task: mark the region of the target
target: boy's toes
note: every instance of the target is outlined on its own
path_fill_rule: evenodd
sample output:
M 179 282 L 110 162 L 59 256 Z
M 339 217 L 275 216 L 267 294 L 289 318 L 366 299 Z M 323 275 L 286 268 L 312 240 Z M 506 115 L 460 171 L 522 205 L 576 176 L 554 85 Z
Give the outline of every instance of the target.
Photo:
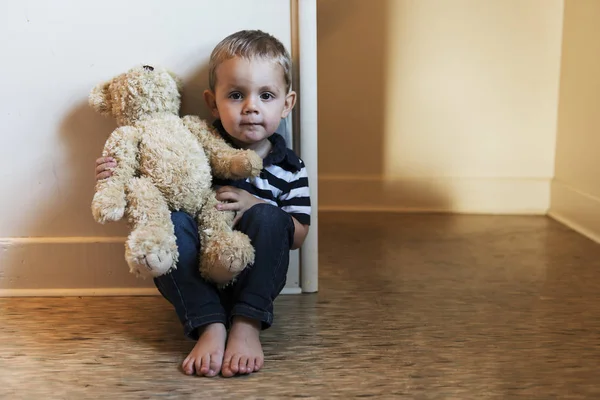
M 233 355 L 231 359 L 230 368 L 233 373 L 236 374 L 239 372 L 240 356 L 238 355 Z
M 218 358 L 213 356 L 210 361 L 208 371 L 206 375 L 210 377 L 214 377 L 215 376 L 220 372 L 221 368 L 221 366 L 218 360 Z
M 246 371 L 246 373 L 250 374 L 251 373 L 255 371 L 255 360 L 252 358 L 251 357 L 248 361 Z
M 239 373 L 244 374 L 247 372 L 247 367 L 248 359 L 246 356 L 242 356 L 241 358 L 240 356 L 239 367 Z
M 231 357 L 227 355 L 226 354 L 222 364 L 221 373 L 224 378 L 225 377 L 231 377 L 235 374 L 231 371 Z
M 192 375 L 194 372 L 194 362 L 195 360 L 188 356 L 183 362 L 182 364 L 182 368 L 185 374 L 190 375 Z
M 203 356 L 202 356 L 200 360 L 197 360 L 196 365 L 196 371 L 197 375 L 202 376 L 206 375 L 209 371 L 210 356 L 211 355 L 207 354 Z
M 222 367 L 221 372 L 222 376 L 228 378 L 234 376 L 234 374 L 231 370 L 230 366 L 229 365 L 224 363 Z

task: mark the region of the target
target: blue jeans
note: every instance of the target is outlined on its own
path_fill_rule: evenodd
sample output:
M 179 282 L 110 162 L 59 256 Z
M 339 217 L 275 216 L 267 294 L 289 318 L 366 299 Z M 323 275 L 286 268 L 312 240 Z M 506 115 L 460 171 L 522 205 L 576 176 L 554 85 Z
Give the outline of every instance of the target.
M 264 330 L 273 324 L 273 302 L 285 286 L 289 261 L 289 251 L 293 242 L 294 226 L 291 216 L 277 207 L 262 203 L 254 206 L 245 212 L 235 228 L 248 235 L 255 249 L 255 263 L 243 269 L 235 283 L 221 290 L 201 277 L 199 267 L 200 242 L 197 223 L 192 216 L 183 212 L 173 212 L 171 216 L 174 226 L 179 255 L 179 259 L 176 270 L 154 279 L 155 284 L 160 292 L 173 306 L 183 326 L 185 335 L 194 340 L 198 340 L 198 328 L 213 323 L 222 323 L 228 328 L 233 316 L 241 316 L 260 321 Z

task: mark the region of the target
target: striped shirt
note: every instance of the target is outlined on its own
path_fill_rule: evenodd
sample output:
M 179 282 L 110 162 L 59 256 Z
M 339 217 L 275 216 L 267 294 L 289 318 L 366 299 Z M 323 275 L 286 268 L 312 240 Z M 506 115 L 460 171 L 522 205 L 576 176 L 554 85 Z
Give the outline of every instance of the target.
M 241 180 L 232 180 L 213 178 L 214 186 L 233 186 L 245 190 L 256 197 L 280 208 L 292 216 L 301 224 L 310 225 L 311 221 L 311 208 L 308 177 L 304 162 L 287 146 L 284 138 L 276 132 L 268 138 L 273 147 L 270 153 L 263 161 L 263 168 L 258 177 L 249 178 Z M 216 120 L 213 125 L 230 145 L 235 146 L 219 120 Z

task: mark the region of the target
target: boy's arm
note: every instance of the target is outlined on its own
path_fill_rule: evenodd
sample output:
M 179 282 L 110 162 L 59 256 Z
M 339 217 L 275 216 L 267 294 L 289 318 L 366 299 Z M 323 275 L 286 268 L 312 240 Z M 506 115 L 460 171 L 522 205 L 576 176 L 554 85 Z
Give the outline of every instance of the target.
M 293 243 L 291 247 L 292 250 L 295 250 L 301 247 L 304 242 L 307 235 L 309 231 L 309 225 L 304 225 L 299 222 L 296 218 L 292 216 L 292 219 L 294 223 L 295 229 Z
M 311 208 L 310 196 L 307 171 L 305 166 L 301 166 L 303 167 L 293 175 L 289 182 L 289 186 L 286 192 L 282 194 L 279 198 L 282 210 L 291 215 L 295 229 L 292 250 L 300 248 L 304 242 L 309 231 Z
M 95 220 L 100 223 L 104 223 L 108 221 L 118 221 L 123 217 L 126 204 L 125 185 L 133 178 L 137 165 L 137 155 L 138 149 L 139 131 L 133 127 L 129 126 L 126 126 L 115 129 L 107 140 L 104 147 L 102 157 L 112 157 L 116 162 L 116 166 L 112 172 L 110 178 L 103 179 L 96 182 L 95 193 L 92 203 L 92 210 Z
M 262 168 L 262 160 L 255 152 L 248 150 L 234 149 L 211 127 L 203 120 L 196 116 L 184 116 L 183 121 L 184 125 L 198 138 L 206 152 L 210 163 L 213 175 L 216 177 L 227 179 L 240 179 L 258 176 Z

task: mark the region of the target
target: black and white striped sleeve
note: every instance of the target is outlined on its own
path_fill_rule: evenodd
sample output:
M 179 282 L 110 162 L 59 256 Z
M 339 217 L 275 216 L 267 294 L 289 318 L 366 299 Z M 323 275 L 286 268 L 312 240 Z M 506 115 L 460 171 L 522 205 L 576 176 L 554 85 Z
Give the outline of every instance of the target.
M 303 162 L 302 167 L 299 171 L 289 175 L 287 190 L 282 193 L 279 197 L 279 202 L 281 209 L 291 215 L 300 223 L 306 225 L 310 225 L 311 219 L 311 207 L 309 185 L 307 172 Z

